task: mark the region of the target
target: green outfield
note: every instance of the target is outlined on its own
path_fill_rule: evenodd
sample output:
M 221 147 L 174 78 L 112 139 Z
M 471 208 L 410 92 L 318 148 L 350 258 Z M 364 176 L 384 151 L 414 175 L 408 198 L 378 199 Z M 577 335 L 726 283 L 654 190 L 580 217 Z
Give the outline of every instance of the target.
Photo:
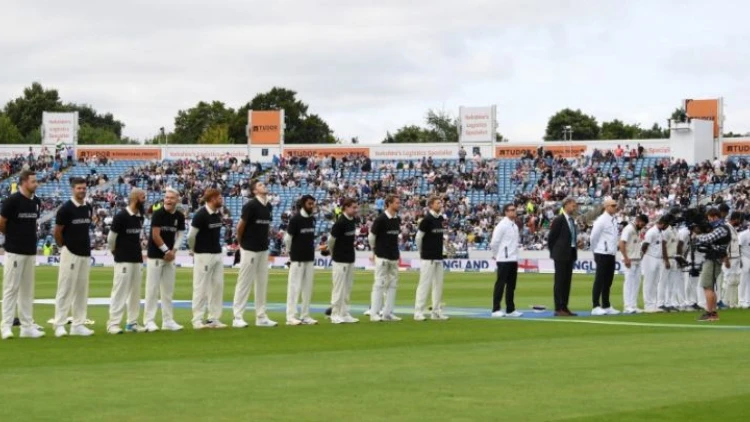
M 0 421 L 329 421 L 545 421 L 742 420 L 750 403 L 750 311 L 721 312 L 721 321 L 704 328 L 693 313 L 607 317 L 594 320 L 605 324 L 576 323 L 590 319 L 564 319 L 497 320 L 457 317 L 445 322 L 413 322 L 406 313 L 401 323 L 368 323 L 334 326 L 316 314 L 321 323 L 316 326 L 285 327 L 279 311 L 270 315 L 282 324 L 274 329 L 258 328 L 193 331 L 189 326 L 190 315 L 187 307 L 175 310 L 177 321 L 187 326 L 183 332 L 105 335 L 106 306 L 89 306 L 89 317 L 96 321 L 94 338 L 56 338 L 48 327 L 48 337 L 40 340 L 16 339 L 0 342 Z M 492 274 L 446 273 L 444 300 L 449 307 L 488 308 L 494 279 Z M 551 305 L 552 275 L 522 274 L 516 294 L 518 307 L 527 310 L 531 304 Z M 571 309 L 589 310 L 591 276 L 575 277 Z M 36 298 L 55 298 L 56 268 L 38 268 Z M 112 269 L 93 269 L 90 297 L 107 298 L 111 289 Z M 398 306 L 412 307 L 418 274 L 401 273 Z M 269 303 L 285 303 L 286 274 L 274 271 L 270 280 Z M 368 303 L 372 273 L 358 273 L 352 302 L 361 305 Z M 321 307 L 330 299 L 330 272 L 318 273 L 313 301 Z M 176 299 L 191 299 L 191 271 L 179 270 Z M 49 305 L 35 305 L 35 319 L 46 326 L 54 308 Z M 225 302 L 232 301 L 236 271 L 226 271 Z M 621 279 L 617 278 L 614 296 L 617 307 L 621 307 Z M 231 314 L 227 308 L 223 321 L 231 323 Z

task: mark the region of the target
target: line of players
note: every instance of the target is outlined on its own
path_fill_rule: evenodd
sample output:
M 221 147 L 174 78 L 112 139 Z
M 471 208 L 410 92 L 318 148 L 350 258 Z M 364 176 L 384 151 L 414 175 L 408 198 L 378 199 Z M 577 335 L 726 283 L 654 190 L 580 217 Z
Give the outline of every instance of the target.
M 690 243 L 691 233 L 687 226 L 676 227 L 674 218 L 668 214 L 663 216 L 646 232 L 642 240 L 641 233 L 648 223 L 648 218 L 641 214 L 621 231 L 619 249 L 623 259 L 625 279 L 623 289 L 625 313 L 649 313 L 683 311 L 697 311 L 706 308 L 705 286 L 700 286 L 698 274 L 689 272 L 690 266 L 682 268 L 678 262 L 692 261 L 698 269 L 706 257 L 700 252 L 691 249 Z M 728 218 L 731 239 L 728 250 L 728 256 L 723 262 L 722 272 L 715 285 L 717 297 L 720 306 L 746 309 L 750 308 L 750 230 L 738 231 L 743 224 L 744 216 L 736 211 L 729 216 L 729 207 L 723 204 L 719 210 L 721 220 Z M 645 310 L 639 309 L 637 305 L 642 275 L 643 279 L 643 301 Z
M 162 330 L 178 331 L 184 328 L 174 320 L 172 301 L 176 274 L 175 258 L 186 231 L 186 217 L 176 209 L 180 199 L 178 190 L 166 189 L 162 207 L 153 212 L 147 252 L 146 287 L 143 326 L 139 324 L 143 255 L 141 240 L 147 195 L 140 189 L 132 189 L 127 206 L 114 216 L 107 241 L 115 262 L 107 331 L 111 334 L 157 331 L 156 314 L 161 300 Z M 17 311 L 21 338 L 39 338 L 45 335 L 43 328 L 35 323 L 32 315 L 34 293 L 37 232 L 37 221 L 41 212 L 41 201 L 35 195 L 37 181 L 33 172 L 25 171 L 20 174 L 19 190 L 4 201 L 0 215 L 0 230 L 5 236 L 6 259 L 4 264 L 1 339 L 13 338 L 13 321 Z M 73 178 L 71 182 L 73 196 L 57 211 L 54 236 L 61 251 L 53 327 L 55 336 L 89 336 L 95 333 L 86 326 L 91 251 L 89 230 L 96 217 L 91 206 L 86 203 L 87 185 L 83 178 Z M 221 239 L 223 199 L 219 190 L 207 189 L 203 198 L 204 205 L 193 216 L 186 240 L 193 258 L 192 328 L 196 329 L 228 327 L 222 322 L 224 273 Z M 264 183 L 253 181 L 249 187 L 254 197 L 244 205 L 237 229 L 241 250 L 240 268 L 234 296 L 232 327 L 248 327 L 244 317 L 250 293 L 254 290 L 255 326 L 272 327 L 279 325 L 266 316 L 266 296 L 268 283 L 269 231 L 272 220 L 272 210 Z M 308 195 L 301 197 L 298 211 L 290 220 L 285 239 L 290 255 L 286 325 L 310 325 L 318 323 L 310 316 L 315 252 L 315 199 Z M 371 302 L 371 321 L 400 321 L 394 312 L 398 282 L 400 218 L 400 198 L 392 195 L 386 199 L 386 209 L 374 221 L 369 236 L 375 268 Z M 333 257 L 333 280 L 330 321 L 335 324 L 357 323 L 349 311 L 354 272 L 356 223 L 359 207 L 353 199 L 343 201 L 341 215 L 333 225 L 327 245 L 317 249 Z M 424 322 L 428 296 L 432 292 L 431 320 L 448 320 L 441 310 L 443 275 L 443 233 L 442 200 L 436 197 L 429 200 L 429 211 L 420 222 L 417 243 L 423 261 L 416 297 L 414 320 Z M 66 330 L 68 317 L 72 314 L 71 331 Z

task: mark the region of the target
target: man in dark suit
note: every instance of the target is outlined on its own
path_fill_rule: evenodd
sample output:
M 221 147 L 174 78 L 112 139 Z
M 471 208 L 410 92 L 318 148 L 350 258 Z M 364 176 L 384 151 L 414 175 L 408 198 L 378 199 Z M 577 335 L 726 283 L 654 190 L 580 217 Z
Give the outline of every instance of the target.
M 577 259 L 577 231 L 574 219 L 577 212 L 577 202 L 572 198 L 568 198 L 563 201 L 562 212 L 552 221 L 548 239 L 548 243 L 551 259 L 553 259 L 555 268 L 554 283 L 555 316 L 577 316 L 568 309 L 568 304 L 571 286 L 573 266 Z

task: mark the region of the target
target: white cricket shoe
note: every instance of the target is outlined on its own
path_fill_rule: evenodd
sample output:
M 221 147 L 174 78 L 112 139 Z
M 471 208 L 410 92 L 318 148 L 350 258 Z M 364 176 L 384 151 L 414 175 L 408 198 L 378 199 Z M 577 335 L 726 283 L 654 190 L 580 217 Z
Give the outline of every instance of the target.
M 11 329 L 3 329 L 1 334 L 0 335 L 2 339 L 2 340 L 11 339 L 15 336 L 14 335 Z
M 645 313 L 661 313 L 665 312 L 661 309 L 657 308 L 646 308 Z
M 145 332 L 145 328 L 136 323 L 132 324 L 127 324 L 126 323 L 125 332 L 132 333 L 140 333 Z
M 426 317 L 421 313 L 415 313 L 414 316 L 414 320 L 417 321 L 426 321 Z
M 373 322 L 382 322 L 383 320 L 383 318 L 381 316 L 377 315 L 370 315 L 370 321 Z
M 108 333 L 113 335 L 122 334 L 123 332 L 122 328 L 119 326 L 112 326 L 107 329 Z
M 73 325 L 70 330 L 70 336 L 77 336 L 86 337 L 94 335 L 94 331 L 88 328 L 83 325 Z
M 634 308 L 628 308 L 630 307 L 626 308 L 625 308 L 622 313 L 625 314 L 635 314 L 636 312 Z
M 144 331 L 147 332 L 155 332 L 159 330 L 158 326 L 153 322 L 149 322 L 145 324 Z
M 364 313 L 365 316 L 371 316 L 371 310 L 368 308 Z
M 304 325 L 314 325 L 318 324 L 318 321 L 310 317 L 306 317 L 301 320 L 303 326 Z
M 202 330 L 206 328 L 209 328 L 201 321 L 197 322 L 193 322 L 193 329 L 196 330 Z
M 24 328 L 22 327 L 20 331 L 20 338 L 35 338 L 33 339 L 44 337 L 45 333 L 44 332 L 39 330 L 32 326 L 31 328 Z
M 506 317 L 513 318 L 519 318 L 523 316 L 523 313 L 519 311 L 515 310 L 514 311 L 505 315 Z
M 227 327 L 227 325 L 223 323 L 219 320 L 210 320 L 212 321 L 207 321 L 206 327 L 210 328 L 217 329 L 222 329 Z
M 607 311 L 604 309 L 600 307 L 596 307 L 591 311 L 591 315 L 594 316 L 603 316 L 607 315 Z
M 401 321 L 403 319 L 393 314 L 388 314 L 390 315 L 385 315 L 383 318 L 384 321 L 395 322 Z
M 433 312 L 431 315 L 431 320 L 445 321 L 451 319 L 446 315 L 445 315 L 440 312 Z
M 641 314 L 645 312 L 643 309 L 637 308 L 635 308 L 633 309 L 635 314 Z
M 234 319 L 232 323 L 232 327 L 235 328 L 246 328 L 250 325 L 243 319 Z
M 500 310 L 497 311 L 493 312 L 492 311 L 491 317 L 494 318 L 501 318 L 506 316 L 506 314 L 504 311 Z
M 165 331 L 179 331 L 183 330 L 184 327 L 174 321 L 167 321 L 162 323 L 162 330 Z
M 344 323 L 344 319 L 341 317 L 332 315 L 329 319 L 332 324 L 342 324 Z
M 286 325 L 291 326 L 303 325 L 301 324 L 304 323 L 300 320 L 296 318 L 291 318 L 286 320 Z
M 621 312 L 618 310 L 612 307 L 610 307 L 603 310 L 608 314 L 606 315 L 619 315 Z
M 256 319 L 256 324 L 254 324 L 258 327 L 275 327 L 279 324 L 278 323 L 266 317 L 258 319 Z
M 348 324 L 353 323 L 358 323 L 359 321 L 359 319 L 355 318 L 354 317 L 350 315 L 347 315 L 342 318 L 343 322 Z
M 55 337 L 60 338 L 68 335 L 67 331 L 66 331 L 64 326 L 58 326 L 55 330 Z

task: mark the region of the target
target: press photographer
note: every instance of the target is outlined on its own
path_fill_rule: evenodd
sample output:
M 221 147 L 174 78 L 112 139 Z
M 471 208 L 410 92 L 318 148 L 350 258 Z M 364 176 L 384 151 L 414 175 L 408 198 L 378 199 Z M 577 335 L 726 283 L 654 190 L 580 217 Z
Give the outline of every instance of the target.
M 710 225 L 711 231 L 704 234 L 698 234 L 698 227 L 693 231 L 693 239 L 699 250 L 705 254 L 705 261 L 703 265 L 700 277 L 700 285 L 704 290 L 706 298 L 706 312 L 697 320 L 702 321 L 718 321 L 719 319 L 716 309 L 717 302 L 715 290 L 715 286 L 718 278 L 722 271 L 722 265 L 727 262 L 728 253 L 728 249 L 732 236 L 732 231 L 722 219 L 719 210 L 711 208 L 706 214 Z

